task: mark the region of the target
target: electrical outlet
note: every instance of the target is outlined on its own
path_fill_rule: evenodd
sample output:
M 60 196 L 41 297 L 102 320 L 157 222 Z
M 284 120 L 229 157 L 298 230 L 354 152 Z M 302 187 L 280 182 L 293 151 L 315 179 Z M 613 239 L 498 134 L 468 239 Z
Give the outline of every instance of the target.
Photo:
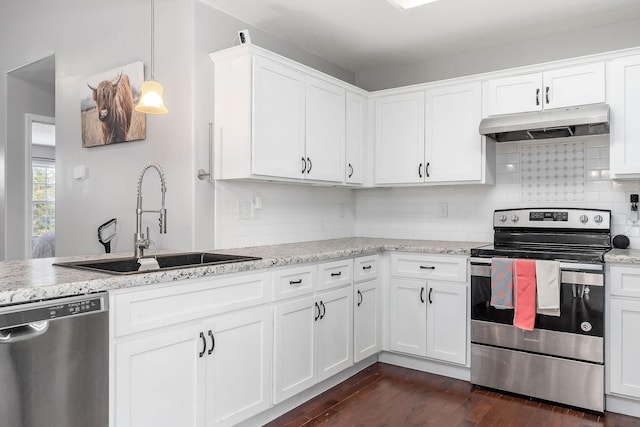
M 448 204 L 446 203 L 439 203 L 438 206 L 438 217 L 441 218 L 447 218 L 448 216 Z
M 250 201 L 241 201 L 243 202 L 238 202 L 238 218 L 242 220 L 248 220 L 252 218 L 252 202 Z

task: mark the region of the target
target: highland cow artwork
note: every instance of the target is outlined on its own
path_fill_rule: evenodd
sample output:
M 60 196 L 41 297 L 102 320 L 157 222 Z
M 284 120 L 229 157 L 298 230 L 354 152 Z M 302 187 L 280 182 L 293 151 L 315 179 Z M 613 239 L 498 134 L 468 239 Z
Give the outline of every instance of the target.
M 137 112 L 133 109 L 139 99 L 140 93 L 140 88 L 144 78 L 143 62 L 137 62 L 87 78 L 81 89 L 81 116 L 82 138 L 83 147 L 91 147 L 144 139 L 146 135 L 146 127 L 145 114 Z

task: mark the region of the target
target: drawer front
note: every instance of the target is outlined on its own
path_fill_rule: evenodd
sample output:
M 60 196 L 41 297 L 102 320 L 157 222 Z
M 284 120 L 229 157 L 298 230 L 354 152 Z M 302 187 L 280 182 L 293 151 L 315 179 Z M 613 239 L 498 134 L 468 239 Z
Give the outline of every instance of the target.
M 393 276 L 410 278 L 459 282 L 467 282 L 467 257 L 426 255 L 402 254 L 396 253 L 391 255 L 391 273 Z
M 640 297 L 640 267 L 610 266 L 609 285 L 611 295 L 623 296 Z
M 315 285 L 316 265 L 308 265 L 306 266 L 277 270 L 272 273 L 273 289 L 273 300 L 279 300 L 297 296 L 309 294 L 315 292 Z
M 378 255 L 374 255 L 370 256 L 359 257 L 354 260 L 354 282 L 360 282 L 370 280 L 378 277 L 378 271 L 380 260 L 379 262 L 380 256 Z
M 237 275 L 230 277 L 213 278 L 182 281 L 178 284 L 160 288 L 139 291 L 115 292 L 112 298 L 112 310 L 114 314 L 116 337 L 168 326 L 229 311 L 269 302 L 271 293 L 271 275 L 267 272 L 260 273 Z
M 318 283 L 318 290 L 324 290 L 331 289 L 350 284 L 353 282 L 353 259 L 346 259 L 320 264 L 318 267 L 318 274 L 319 278 Z

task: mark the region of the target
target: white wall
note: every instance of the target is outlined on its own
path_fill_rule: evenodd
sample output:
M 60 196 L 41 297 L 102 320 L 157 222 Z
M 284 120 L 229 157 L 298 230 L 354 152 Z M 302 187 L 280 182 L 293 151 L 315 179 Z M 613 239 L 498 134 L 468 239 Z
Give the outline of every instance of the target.
M 524 66 L 592 54 L 640 46 L 640 19 L 631 20 L 581 31 L 572 31 L 571 26 L 571 17 L 567 16 L 567 32 L 560 36 L 541 38 L 525 42 L 513 43 L 506 41 L 504 45 L 483 50 L 473 51 L 441 58 L 432 61 L 388 67 L 378 67 L 365 70 L 356 74 L 356 84 L 364 89 L 372 91 L 457 77 Z
M 522 174 L 524 158 L 522 154 L 523 147 L 544 145 L 558 149 L 568 140 L 555 140 L 551 142 L 518 142 L 497 144 L 496 165 L 497 173 L 495 186 L 465 185 L 410 188 L 360 190 L 356 192 L 357 235 L 367 237 L 386 237 L 489 242 L 493 242 L 492 225 L 493 209 L 527 207 L 577 207 L 597 209 L 610 209 L 612 213 L 612 234 L 626 233 L 630 238 L 632 248 L 640 248 L 640 225 L 633 226 L 627 219 L 629 193 L 640 193 L 640 181 L 614 182 L 609 179 L 609 145 L 608 136 L 571 140 L 584 145 L 584 160 L 580 167 L 584 169 L 584 181 L 575 185 L 563 176 L 545 182 L 532 180 Z M 559 155 L 554 161 L 564 170 L 573 172 L 582 159 L 566 159 Z M 448 217 L 439 217 L 439 206 L 447 205 Z M 535 186 L 540 184 L 533 196 L 524 186 L 529 183 Z
M 7 158 L 11 159 L 6 165 L 6 222 L 11 225 L 6 229 L 6 248 L 2 245 L 2 249 L 7 260 L 22 259 L 30 252 L 30 247 L 27 243 L 31 225 L 28 204 L 30 170 L 27 166 L 31 162 L 27 158 L 27 145 L 26 124 L 26 114 L 33 114 L 55 117 L 54 94 L 14 76 L 10 73 L 7 77 L 7 103 L 12 106 L 8 111 L 7 120 L 7 141 L 6 150 Z
M 80 90 L 86 77 L 129 63 L 142 60 L 145 64 L 145 75 L 149 77 L 150 43 L 150 2 L 146 0 L 114 0 L 107 2 L 25 0 L 20 2 L 2 2 L 0 16 L 0 58 L 0 99 L 5 99 L 6 71 L 55 53 L 56 67 L 56 99 L 57 183 L 56 254 L 61 255 L 99 253 L 104 250 L 97 240 L 96 227 L 113 216 L 119 219 L 118 237 L 112 242 L 114 251 L 131 250 L 135 220 L 136 186 L 138 174 L 147 161 L 156 161 L 164 167 L 167 175 L 168 235 L 158 236 L 157 218 L 151 215 L 144 219 L 159 246 L 189 249 L 192 245 L 192 213 L 194 176 L 193 172 L 192 102 L 193 1 L 156 0 L 155 77 L 165 85 L 165 100 L 171 113 L 163 116 L 147 116 L 147 140 L 92 148 L 82 148 L 80 125 Z M 144 190 L 144 208 L 155 208 L 159 203 L 159 188 L 157 179 L 150 171 Z M 86 180 L 77 181 L 72 178 L 73 166 L 86 165 L 88 172 Z M 0 129 L 5 129 L 7 104 L 0 102 Z M 6 147 L 6 135 L 0 133 L 0 147 Z M 6 163 L 11 164 L 14 160 L 7 156 Z M 11 220 L 6 227 L 12 229 Z

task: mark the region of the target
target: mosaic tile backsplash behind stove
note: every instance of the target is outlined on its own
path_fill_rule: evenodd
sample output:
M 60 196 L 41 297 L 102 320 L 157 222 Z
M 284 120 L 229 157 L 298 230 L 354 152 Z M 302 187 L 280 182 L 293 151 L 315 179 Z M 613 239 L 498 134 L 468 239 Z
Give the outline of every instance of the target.
M 521 145 L 520 150 L 521 180 L 521 201 L 526 202 L 571 201 L 585 201 L 585 145 L 583 141 L 574 142 L 553 144 L 533 144 Z

